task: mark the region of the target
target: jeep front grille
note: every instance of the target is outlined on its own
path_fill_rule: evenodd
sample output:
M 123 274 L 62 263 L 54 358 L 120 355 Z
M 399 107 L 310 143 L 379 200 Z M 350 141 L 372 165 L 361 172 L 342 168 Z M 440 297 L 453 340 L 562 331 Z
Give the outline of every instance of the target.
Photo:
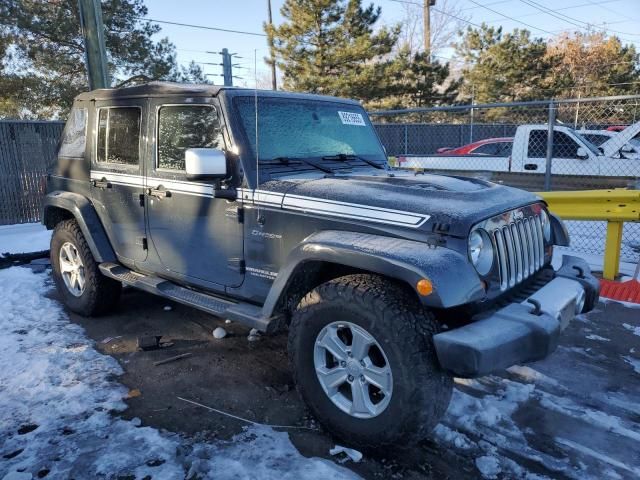
M 494 230 L 492 234 L 496 246 L 500 283 L 500 289 L 503 291 L 514 286 L 532 275 L 544 265 L 544 246 L 542 226 L 539 214 L 510 223 Z

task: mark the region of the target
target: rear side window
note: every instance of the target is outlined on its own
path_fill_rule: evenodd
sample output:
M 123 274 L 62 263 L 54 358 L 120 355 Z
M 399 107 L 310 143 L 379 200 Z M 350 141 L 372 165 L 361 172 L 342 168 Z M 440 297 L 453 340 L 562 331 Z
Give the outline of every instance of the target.
M 532 130 L 530 134 L 528 146 L 528 158 L 546 158 L 547 140 L 548 132 L 544 130 Z M 555 138 L 555 131 L 554 136 Z
M 159 169 L 180 170 L 185 171 L 185 151 L 189 148 L 222 148 L 223 143 L 218 115 L 214 107 L 206 105 L 169 105 L 160 108 L 158 118 L 158 160 L 157 165 Z
M 98 118 L 97 161 L 106 163 L 126 165 L 139 165 L 139 147 L 141 110 L 136 107 L 124 107 L 122 108 L 100 108 Z
M 86 141 L 87 109 L 83 108 L 73 108 L 65 126 L 62 136 L 59 153 L 59 157 L 79 158 L 83 158 L 85 153 Z

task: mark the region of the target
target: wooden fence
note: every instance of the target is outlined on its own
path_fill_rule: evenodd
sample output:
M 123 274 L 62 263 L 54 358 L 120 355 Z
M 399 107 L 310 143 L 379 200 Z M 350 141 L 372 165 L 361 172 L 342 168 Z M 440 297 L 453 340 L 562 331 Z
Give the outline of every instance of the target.
M 56 147 L 64 126 L 64 122 L 38 121 L 26 121 L 2 120 L 0 124 L 0 225 L 34 222 L 40 221 L 40 206 L 46 174 L 53 165 Z

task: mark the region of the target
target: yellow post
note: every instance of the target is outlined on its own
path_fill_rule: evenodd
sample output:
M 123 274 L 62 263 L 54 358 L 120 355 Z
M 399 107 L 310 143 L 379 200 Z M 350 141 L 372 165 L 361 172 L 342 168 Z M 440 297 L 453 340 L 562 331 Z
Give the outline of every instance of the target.
M 603 278 L 614 281 L 619 271 L 620 254 L 624 222 L 616 221 L 608 221 L 607 226 L 603 274 Z

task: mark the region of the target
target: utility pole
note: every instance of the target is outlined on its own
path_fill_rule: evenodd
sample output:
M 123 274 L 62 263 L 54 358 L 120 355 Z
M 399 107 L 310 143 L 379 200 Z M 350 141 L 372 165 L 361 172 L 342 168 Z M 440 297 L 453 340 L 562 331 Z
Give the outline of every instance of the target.
M 223 48 L 221 53 L 222 59 L 224 86 L 233 86 L 233 81 L 231 57 L 232 57 L 227 48 Z
M 270 54 L 271 68 L 272 86 L 272 90 L 277 90 L 276 66 L 275 61 L 274 49 L 274 45 L 272 37 L 269 37 L 269 44 Z M 268 12 L 268 21 L 270 28 L 272 25 L 272 15 L 271 0 L 267 0 Z
M 427 57 L 430 61 L 431 41 L 430 15 L 430 7 L 435 5 L 436 0 L 423 0 L 423 19 L 424 41 L 424 50 Z
M 110 84 L 107 69 L 106 50 L 104 36 L 104 27 L 102 18 L 101 5 L 100 0 L 78 0 L 81 26 L 84 38 L 86 63 L 89 86 L 91 90 L 99 88 L 109 88 Z
M 233 64 L 232 62 L 234 57 L 239 59 L 244 57 L 237 56 L 237 53 L 229 53 L 228 48 L 223 48 L 222 51 L 217 52 L 213 51 L 206 51 L 205 53 L 209 54 L 222 55 L 222 63 L 200 62 L 204 65 L 219 65 L 223 67 L 223 74 L 206 74 L 206 76 L 222 76 L 224 86 L 233 86 L 233 78 L 242 79 L 242 77 L 234 76 L 233 73 L 233 67 L 244 68 L 239 64 Z

